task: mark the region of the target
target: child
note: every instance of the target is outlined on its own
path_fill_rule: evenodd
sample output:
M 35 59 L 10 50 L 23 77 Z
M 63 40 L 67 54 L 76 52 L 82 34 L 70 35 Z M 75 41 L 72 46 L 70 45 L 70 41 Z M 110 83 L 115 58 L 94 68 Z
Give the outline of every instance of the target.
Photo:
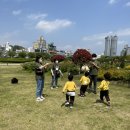
M 104 78 L 106 79 L 103 80 L 98 88 L 100 89 L 100 98 L 101 102 L 104 102 L 103 98 L 105 95 L 106 100 L 108 104 L 108 106 L 110 106 L 110 102 L 109 93 L 109 86 L 110 82 L 109 81 L 111 76 L 109 72 L 107 72 L 104 74 Z
M 68 106 L 70 106 L 70 108 L 74 108 L 73 107 L 75 96 L 76 85 L 73 80 L 73 75 L 71 74 L 69 75 L 68 76 L 68 80 L 70 80 L 66 82 L 64 88 L 63 89 L 63 93 L 66 92 L 66 101 L 65 105 Z
M 84 76 L 82 76 L 80 80 L 81 84 L 80 92 L 79 96 L 84 97 L 85 95 L 85 93 L 90 82 L 89 76 L 88 78 L 89 73 L 90 72 L 86 71 Z

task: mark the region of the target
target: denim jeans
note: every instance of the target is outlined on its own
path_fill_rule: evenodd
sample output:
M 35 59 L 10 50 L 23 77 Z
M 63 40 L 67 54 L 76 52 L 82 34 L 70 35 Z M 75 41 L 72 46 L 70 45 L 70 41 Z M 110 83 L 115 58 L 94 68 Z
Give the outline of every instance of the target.
M 54 76 L 52 76 L 52 80 L 51 85 L 52 87 L 56 87 L 58 84 L 58 76 L 57 78 L 54 74 Z
M 92 89 L 92 83 L 93 85 L 93 91 L 96 92 L 97 86 L 97 75 L 91 75 L 90 78 L 90 82 L 89 87 L 91 91 Z
M 42 95 L 43 90 L 44 86 L 44 79 L 38 79 L 36 80 L 37 82 L 36 95 L 36 97 L 41 97 Z

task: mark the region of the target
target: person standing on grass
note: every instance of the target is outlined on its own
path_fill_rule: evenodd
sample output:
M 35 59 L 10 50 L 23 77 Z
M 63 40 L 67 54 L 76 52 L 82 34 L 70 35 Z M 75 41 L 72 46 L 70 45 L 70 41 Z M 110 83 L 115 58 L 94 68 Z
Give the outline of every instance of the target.
M 63 76 L 62 72 L 61 72 L 58 60 L 57 59 L 53 65 L 52 69 L 51 70 L 52 80 L 51 85 L 51 89 L 56 88 L 58 88 L 58 79 L 60 76 L 61 74 Z
M 79 96 L 84 97 L 85 95 L 85 93 L 90 82 L 90 80 L 88 76 L 89 76 L 89 72 L 87 71 L 86 71 L 84 76 L 81 77 L 80 81 L 81 83 L 80 92 Z
M 109 87 L 110 81 L 109 81 L 111 77 L 110 73 L 108 72 L 107 71 L 104 75 L 104 77 L 105 79 L 101 81 L 101 83 L 99 87 L 98 87 L 100 90 L 100 98 L 101 102 L 104 102 L 104 99 L 103 98 L 105 97 L 108 104 L 108 106 L 110 106 L 110 102 L 109 91 Z
M 36 84 L 37 82 L 36 93 L 36 101 L 39 101 L 37 102 L 42 101 L 45 99 L 42 95 L 44 86 L 44 69 L 50 64 L 48 63 L 44 64 L 46 65 L 42 65 L 42 57 L 41 56 L 37 56 L 35 62 L 36 63 L 35 70 Z
M 91 62 L 90 63 L 90 72 L 89 70 L 90 81 L 89 88 L 91 92 L 92 90 L 94 94 L 98 93 L 96 92 L 97 86 L 97 79 L 99 66 L 97 64 L 95 60 L 95 57 L 92 56 L 93 58 Z M 92 83 L 93 85 L 93 90 L 92 87 Z M 95 53 L 95 55 L 96 55 L 96 54 Z
M 74 75 L 70 74 L 68 76 L 68 81 L 66 82 L 62 92 L 65 93 L 66 91 L 66 99 L 65 106 L 70 106 L 70 108 L 73 108 L 75 97 L 76 84 L 75 83 L 73 80 L 73 76 Z

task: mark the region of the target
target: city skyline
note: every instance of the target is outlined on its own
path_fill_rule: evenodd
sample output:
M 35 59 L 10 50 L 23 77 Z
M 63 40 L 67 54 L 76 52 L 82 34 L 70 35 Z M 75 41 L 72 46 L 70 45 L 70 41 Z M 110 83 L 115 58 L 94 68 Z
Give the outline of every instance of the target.
M 105 48 L 104 55 L 107 56 L 116 56 L 117 54 L 117 47 L 118 37 L 116 36 L 109 36 L 105 37 Z
M 33 42 L 42 35 L 48 43 L 52 42 L 56 45 L 58 50 L 68 50 L 66 49 L 75 50 L 81 48 L 90 49 L 93 53 L 100 54 L 104 53 L 105 47 L 105 36 L 116 35 L 118 36 L 117 51 L 118 56 L 126 43 L 130 46 L 130 22 L 129 24 L 130 19 L 129 15 L 130 9 L 130 0 L 97 0 L 99 1 L 74 0 L 68 1 L 70 0 L 53 0 L 55 1 L 47 0 L 0 0 L 0 12 L 1 20 L 0 29 L 1 27 L 0 34 L 0 44 L 7 43 L 5 42 L 10 42 L 10 44 L 18 44 L 25 47 L 29 47 L 33 46 Z

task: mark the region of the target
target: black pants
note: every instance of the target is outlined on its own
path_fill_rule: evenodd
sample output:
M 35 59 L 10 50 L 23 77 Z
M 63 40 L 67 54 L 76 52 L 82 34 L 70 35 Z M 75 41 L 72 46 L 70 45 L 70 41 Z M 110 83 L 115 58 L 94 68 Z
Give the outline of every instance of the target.
M 85 95 L 85 93 L 87 89 L 88 85 L 81 85 L 80 90 L 80 95 Z
M 110 101 L 109 95 L 109 91 L 107 90 L 103 90 L 105 91 L 100 91 L 100 100 L 104 101 L 103 100 L 103 99 L 105 95 L 106 101 Z
M 72 105 L 73 107 L 75 96 L 69 96 L 67 93 L 66 95 L 66 101 L 68 101 L 71 107 Z

